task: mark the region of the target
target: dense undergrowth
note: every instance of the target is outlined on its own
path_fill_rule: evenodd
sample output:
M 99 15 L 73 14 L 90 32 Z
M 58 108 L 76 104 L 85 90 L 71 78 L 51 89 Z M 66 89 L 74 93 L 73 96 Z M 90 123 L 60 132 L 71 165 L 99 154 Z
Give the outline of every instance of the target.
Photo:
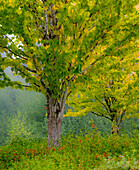
M 102 136 L 94 130 L 87 135 L 73 136 L 72 134 L 68 134 L 66 137 L 62 136 L 62 141 L 59 147 L 55 147 L 47 148 L 47 139 L 25 139 L 17 137 L 11 141 L 9 145 L 3 146 L 0 149 L 0 169 L 8 169 L 12 170 L 27 169 L 37 170 L 39 169 L 43 170 L 48 169 L 58 169 L 58 170 L 77 169 L 133 169 L 137 170 L 139 167 L 139 153 L 138 155 L 139 147 L 139 138 L 136 134 L 132 138 L 126 135 L 118 135 Z

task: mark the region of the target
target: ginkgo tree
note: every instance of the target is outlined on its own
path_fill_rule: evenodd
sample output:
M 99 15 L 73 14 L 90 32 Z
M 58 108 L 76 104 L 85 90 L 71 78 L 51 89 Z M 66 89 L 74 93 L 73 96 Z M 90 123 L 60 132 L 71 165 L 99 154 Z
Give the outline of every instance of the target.
M 86 76 L 86 74 L 91 69 L 95 69 L 94 64 L 112 55 L 116 57 L 123 57 L 130 53 L 135 51 L 138 26 L 138 12 L 135 7 L 137 4 L 137 0 L 128 1 L 122 0 L 92 0 L 94 1 L 86 0 L 35 0 L 0 0 L 0 52 L 6 52 L 6 57 L 0 57 L 0 65 L 2 70 L 4 70 L 9 66 L 11 67 L 11 71 L 25 79 L 26 85 L 20 82 L 13 82 L 7 78 L 8 80 L 8 85 L 17 88 L 37 91 L 40 92 L 46 96 L 48 120 L 48 145 L 54 144 L 54 146 L 60 145 L 62 121 L 66 100 L 70 92 L 68 89 L 75 87 L 76 80 L 81 76 Z M 129 44 L 127 50 L 126 48 L 120 49 L 119 46 Z M 110 63 L 114 63 L 112 59 Z
M 138 109 L 139 89 L 138 82 L 139 84 L 139 75 L 138 56 L 138 52 L 128 55 L 122 59 L 119 57 L 116 58 L 113 56 L 104 59 L 102 64 L 101 60 L 96 64 L 95 75 L 93 70 L 89 72 L 85 75 L 89 77 L 89 78 L 85 85 L 82 78 L 76 82 L 78 84 L 78 88 L 75 89 L 73 94 L 69 97 L 68 104 L 74 108 L 74 112 L 69 109 L 65 116 L 83 116 L 90 112 L 98 116 L 104 117 L 112 122 L 112 128 L 111 133 L 119 133 L 119 129 L 125 118 L 134 117 L 138 117 L 138 112 L 137 114 Z M 113 63 L 111 65 L 110 63 L 113 59 Z M 103 64 L 103 67 L 100 65 Z

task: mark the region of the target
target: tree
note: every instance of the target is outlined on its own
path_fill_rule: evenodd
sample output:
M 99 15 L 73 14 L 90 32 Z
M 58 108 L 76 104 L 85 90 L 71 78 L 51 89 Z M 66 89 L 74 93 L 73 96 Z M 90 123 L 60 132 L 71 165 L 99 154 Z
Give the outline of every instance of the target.
M 21 113 L 18 109 L 17 114 L 12 115 L 12 117 L 10 117 L 10 119 L 9 123 L 10 121 L 9 130 L 10 128 L 9 132 L 9 136 L 10 140 L 16 137 L 16 136 L 19 137 L 26 137 L 30 135 L 31 134 L 31 130 L 28 126 L 27 121 L 26 123 L 27 116 L 26 114 L 22 115 L 21 114 Z
M 0 39 L 0 44 L 1 52 L 6 52 L 6 58 L 1 56 L 0 61 L 1 68 L 4 70 L 6 67 L 10 66 L 12 71 L 24 78 L 27 84 L 9 80 L 7 85 L 23 89 L 24 87 L 28 90 L 32 90 L 40 92 L 46 96 L 47 103 L 48 125 L 48 145 L 54 144 L 55 147 L 60 144 L 62 121 L 66 100 L 70 92 L 67 88 L 73 87 L 77 78 L 85 73 L 98 62 L 109 56 L 113 55 L 116 57 L 121 54 L 123 58 L 128 53 L 134 52 L 133 44 L 127 48 L 129 50 L 121 49 L 119 51 L 120 44 L 125 45 L 132 42 L 136 39 L 138 27 L 138 14 L 134 6 L 138 3 L 136 0 L 130 2 L 111 0 L 98 1 L 98 0 L 93 1 L 75 0 L 74 2 L 70 2 L 70 0 L 31 0 L 19 0 L 10 1 L 12 0 L 0 1 L 1 10 L 0 17 L 0 30 L 1 34 Z M 1 81 L 5 84 L 5 79 Z M 124 16 L 128 14 L 128 18 Z M 100 51 L 99 55 L 96 51 Z
M 90 72 L 85 76 L 88 76 L 90 80 L 84 85 L 81 80 L 78 83 L 78 87 L 74 95 L 70 97 L 69 104 L 76 109 L 73 110 L 77 112 L 74 116 L 78 115 L 82 116 L 90 112 L 94 114 L 105 118 L 111 121 L 113 125 L 111 132 L 114 133 L 119 133 L 119 129 L 125 118 L 134 117 L 138 117 L 138 105 L 139 91 L 138 82 L 139 74 L 138 76 L 139 68 L 137 63 L 138 57 L 138 53 L 134 53 L 127 56 L 121 60 L 119 56 L 114 61 L 115 57 L 112 57 L 113 61 L 112 65 L 108 63 L 112 60 L 107 58 L 103 60 L 103 66 L 104 67 L 99 67 L 102 63 L 98 62 L 96 65 L 96 74 Z M 65 116 L 70 116 L 74 114 L 70 109 Z

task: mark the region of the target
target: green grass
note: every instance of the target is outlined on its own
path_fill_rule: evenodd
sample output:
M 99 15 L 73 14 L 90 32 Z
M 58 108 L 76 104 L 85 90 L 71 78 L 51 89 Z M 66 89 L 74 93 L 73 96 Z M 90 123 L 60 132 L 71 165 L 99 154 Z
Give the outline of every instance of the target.
M 139 143 L 138 136 L 133 137 L 135 138 L 130 138 L 126 135 L 120 136 L 122 135 L 112 135 L 103 137 L 98 133 L 94 129 L 90 134 L 85 136 L 81 135 L 73 138 L 72 134 L 68 134 L 66 137 L 62 137 L 62 141 L 60 146 L 55 148 L 53 147 L 47 149 L 47 139 L 42 139 L 41 141 L 37 139 L 31 140 L 33 139 L 25 139 L 19 138 L 13 139 L 9 145 L 4 146 L 0 148 L 0 169 L 11 169 L 9 170 L 30 169 L 36 170 L 40 169 L 42 170 L 49 169 L 59 170 L 78 169 L 101 169 L 138 169 L 139 161 L 139 153 L 138 155 L 139 147 Z

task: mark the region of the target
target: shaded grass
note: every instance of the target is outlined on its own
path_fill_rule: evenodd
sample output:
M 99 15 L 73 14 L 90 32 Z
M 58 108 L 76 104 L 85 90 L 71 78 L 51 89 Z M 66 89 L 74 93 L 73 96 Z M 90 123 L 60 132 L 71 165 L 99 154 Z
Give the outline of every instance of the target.
M 135 138 L 130 138 L 126 135 L 120 135 L 101 136 L 100 133 L 96 133 L 95 129 L 86 136 L 82 135 L 73 137 L 73 134 L 68 134 L 66 137 L 62 136 L 62 141 L 59 147 L 52 147 L 48 149 L 47 144 L 47 139 L 45 138 L 40 140 L 38 139 L 25 139 L 19 138 L 13 139 L 9 145 L 0 148 L 0 169 L 31 169 L 35 170 L 40 169 L 91 169 L 97 168 L 104 169 L 111 169 L 111 167 L 119 168 L 123 168 L 137 169 L 139 157 L 138 153 L 139 147 L 138 149 L 139 143 L 138 136 L 133 137 Z

